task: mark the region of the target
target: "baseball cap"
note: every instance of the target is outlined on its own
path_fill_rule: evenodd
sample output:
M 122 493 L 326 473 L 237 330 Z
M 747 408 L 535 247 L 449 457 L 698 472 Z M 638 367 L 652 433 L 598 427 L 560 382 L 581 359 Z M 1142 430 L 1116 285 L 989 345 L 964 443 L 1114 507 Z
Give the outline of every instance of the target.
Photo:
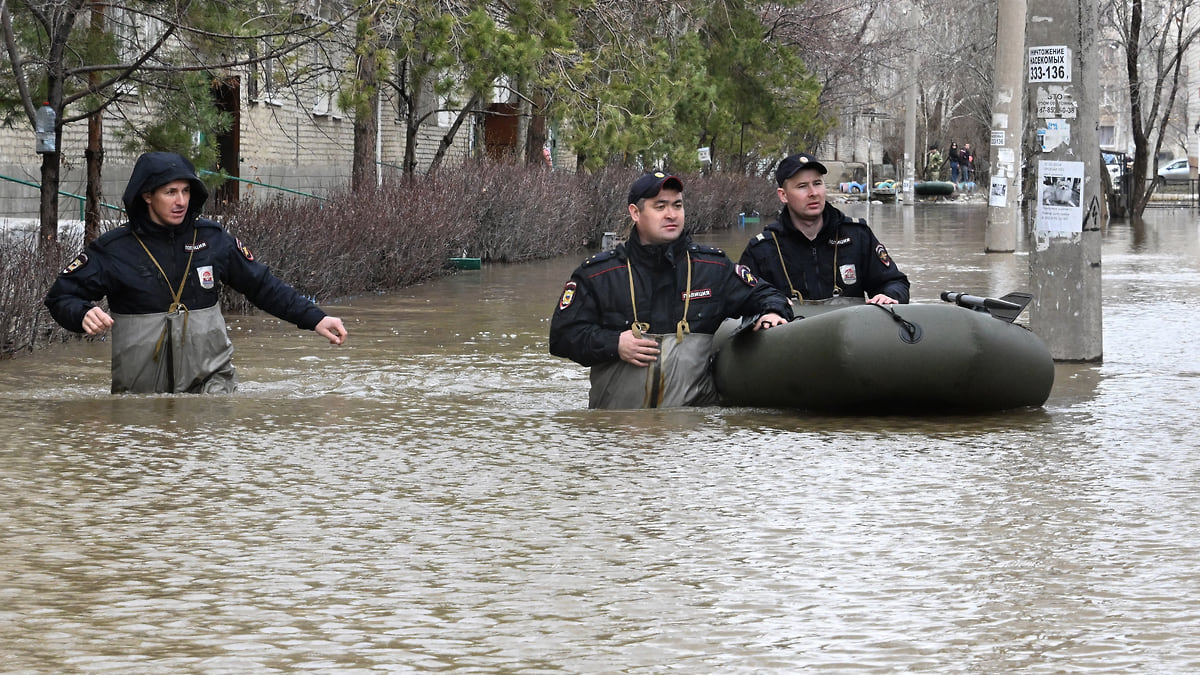
M 806 153 L 800 153 L 787 156 L 778 166 L 776 172 L 777 184 L 781 187 L 785 181 L 803 169 L 816 169 L 822 174 L 826 174 L 827 170 L 825 166 L 818 161 L 813 155 Z
M 658 171 L 654 172 L 647 173 L 635 180 L 631 186 L 628 197 L 628 204 L 636 204 L 639 200 L 655 196 L 666 186 L 683 192 L 682 181 L 678 177 Z

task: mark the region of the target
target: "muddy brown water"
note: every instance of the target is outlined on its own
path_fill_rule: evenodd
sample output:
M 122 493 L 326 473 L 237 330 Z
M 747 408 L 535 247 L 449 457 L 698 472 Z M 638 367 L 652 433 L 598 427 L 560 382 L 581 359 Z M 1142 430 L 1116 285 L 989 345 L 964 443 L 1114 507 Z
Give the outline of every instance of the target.
M 264 316 L 230 317 L 241 389 L 234 397 L 110 396 L 107 342 L 75 343 L 0 363 L 0 673 L 630 673 L 899 672 L 1200 672 L 1200 462 L 1200 216 L 1188 210 L 1162 210 L 1140 232 L 1115 222 L 1103 234 L 1104 361 L 1096 364 L 1059 364 L 1046 407 L 975 416 L 820 416 L 789 411 L 729 408 L 620 412 L 587 411 L 585 369 L 547 354 L 548 317 L 564 280 L 583 256 L 467 272 L 392 295 L 357 299 L 333 307 L 352 331 L 343 349 Z M 914 300 L 933 302 L 944 289 L 993 296 L 1027 287 L 1027 255 L 983 254 L 985 206 L 877 206 L 870 208 L 871 223 L 913 282 Z M 737 255 L 750 233 L 732 231 L 703 237 Z

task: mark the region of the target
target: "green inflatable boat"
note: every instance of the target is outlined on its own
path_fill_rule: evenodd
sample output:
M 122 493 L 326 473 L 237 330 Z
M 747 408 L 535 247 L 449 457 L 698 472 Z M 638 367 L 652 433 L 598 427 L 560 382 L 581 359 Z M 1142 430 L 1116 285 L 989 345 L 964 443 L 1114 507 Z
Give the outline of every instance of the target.
M 998 299 L 946 292 L 941 297 L 952 304 L 914 304 L 879 306 L 845 301 L 794 306 L 795 319 L 789 324 L 762 331 L 747 330 L 749 322 L 726 321 L 714 336 L 714 377 L 724 405 L 785 408 L 841 413 L 911 412 L 924 413 L 981 412 L 1040 406 L 1047 400 L 1054 380 L 1054 361 L 1043 341 L 1024 326 L 1012 323 L 1032 298 L 1026 293 L 1013 293 Z

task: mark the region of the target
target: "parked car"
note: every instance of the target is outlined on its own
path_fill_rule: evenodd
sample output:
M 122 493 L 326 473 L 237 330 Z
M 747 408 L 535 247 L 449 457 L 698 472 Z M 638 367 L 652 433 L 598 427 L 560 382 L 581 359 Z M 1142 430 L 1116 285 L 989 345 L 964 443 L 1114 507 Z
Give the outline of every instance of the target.
M 1157 174 L 1156 182 L 1161 186 L 1171 183 L 1181 184 L 1185 184 L 1190 181 L 1192 176 L 1188 158 L 1173 160 L 1164 167 L 1160 168 Z

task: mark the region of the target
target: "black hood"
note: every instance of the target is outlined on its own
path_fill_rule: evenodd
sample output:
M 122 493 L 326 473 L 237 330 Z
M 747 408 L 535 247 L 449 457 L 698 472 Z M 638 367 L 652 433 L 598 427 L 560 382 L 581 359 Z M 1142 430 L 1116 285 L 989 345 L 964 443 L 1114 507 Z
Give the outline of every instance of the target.
M 180 154 L 168 152 L 149 152 L 141 155 L 136 162 L 129 181 L 123 195 L 123 199 L 128 217 L 132 221 L 140 221 L 148 219 L 148 207 L 141 195 L 176 180 L 188 180 L 191 184 L 191 193 L 188 211 L 188 220 L 194 219 L 201 211 L 208 198 L 208 190 L 198 176 L 191 162 Z

